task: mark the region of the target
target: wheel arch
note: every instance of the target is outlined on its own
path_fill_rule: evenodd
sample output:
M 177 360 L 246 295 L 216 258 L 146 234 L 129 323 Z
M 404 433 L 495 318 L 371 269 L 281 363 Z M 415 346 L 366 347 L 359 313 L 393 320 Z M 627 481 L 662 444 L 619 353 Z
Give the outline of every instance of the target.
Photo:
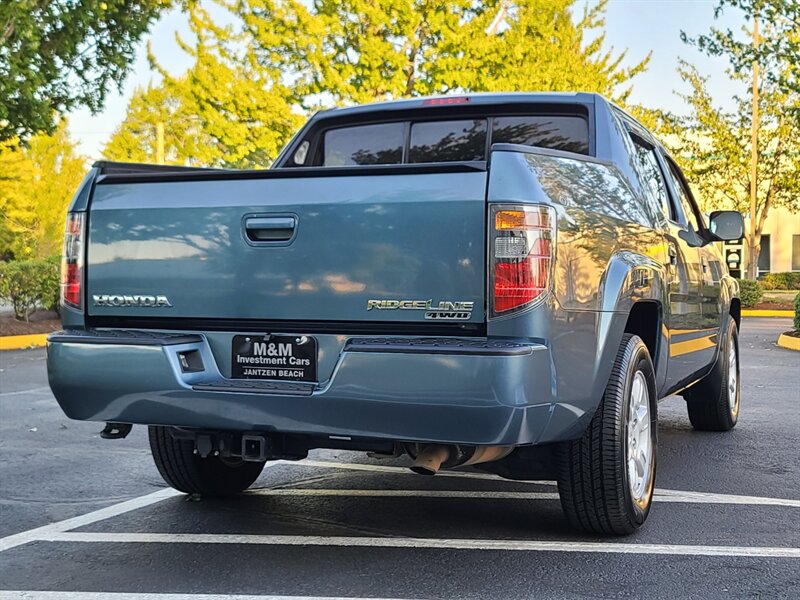
M 654 300 L 642 300 L 633 303 L 629 312 L 624 331 L 640 337 L 648 349 L 654 366 L 658 373 L 658 366 L 664 358 L 660 338 L 663 327 L 663 312 L 661 302 Z

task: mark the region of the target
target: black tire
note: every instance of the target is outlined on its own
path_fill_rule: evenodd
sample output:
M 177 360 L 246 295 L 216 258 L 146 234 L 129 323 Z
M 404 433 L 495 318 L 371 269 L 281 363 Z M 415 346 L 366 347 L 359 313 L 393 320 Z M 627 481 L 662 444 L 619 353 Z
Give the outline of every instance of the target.
M 170 432 L 170 428 L 162 426 L 149 426 L 149 440 L 152 454 L 156 467 L 166 483 L 175 489 L 188 494 L 199 494 L 205 496 L 216 497 L 234 495 L 246 489 L 255 482 L 263 469 L 265 463 L 236 460 L 229 460 L 211 456 L 204 458 L 194 454 L 194 444 L 192 440 L 174 438 Z
M 625 334 L 615 360 L 611 375 L 599 407 L 582 438 L 563 444 L 558 456 L 558 488 L 563 511 L 572 526 L 587 532 L 618 535 L 630 534 L 639 528 L 647 517 L 651 506 L 655 477 L 657 438 L 656 394 L 654 369 L 647 347 L 637 335 Z M 649 411 L 640 421 L 647 424 L 644 439 L 639 445 L 650 442 L 650 454 L 649 469 L 643 468 L 638 500 L 634 498 L 628 468 L 629 444 L 628 431 L 634 380 L 637 380 L 637 396 L 640 400 L 640 408 L 647 406 Z M 646 398 L 641 395 L 642 388 L 648 392 Z
M 718 358 L 711 372 L 683 393 L 687 403 L 687 409 L 690 421 L 694 429 L 701 431 L 728 431 L 734 428 L 738 420 L 740 405 L 740 390 L 738 328 L 733 318 L 729 318 L 726 325 Z M 731 366 L 735 367 L 733 390 L 729 387 L 731 371 Z

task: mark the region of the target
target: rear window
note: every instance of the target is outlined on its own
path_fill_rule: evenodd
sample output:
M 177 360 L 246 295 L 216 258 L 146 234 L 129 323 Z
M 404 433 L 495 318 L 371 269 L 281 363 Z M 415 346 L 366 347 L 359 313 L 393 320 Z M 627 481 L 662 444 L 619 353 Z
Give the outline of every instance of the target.
M 587 120 L 577 116 L 558 116 L 528 115 L 526 116 L 503 116 L 494 118 L 492 129 L 492 143 L 507 143 L 541 147 L 583 154 L 589 154 L 589 133 Z
M 324 135 L 323 145 L 324 157 L 324 166 L 342 166 L 388 164 L 396 164 L 401 162 L 403 149 L 405 124 L 401 122 L 392 123 L 367 125 L 328 130 Z
M 412 124 L 410 136 L 409 157 L 408 162 L 414 163 L 465 161 L 483 160 L 486 152 L 486 132 L 487 128 L 486 119 L 472 119 L 466 120 L 419 122 Z
M 477 161 L 486 160 L 487 136 L 491 136 L 490 144 L 509 143 L 589 154 L 589 127 L 587 118 L 576 115 L 505 115 L 487 118 L 485 117 L 431 121 L 403 121 L 335 128 L 325 131 L 315 153 L 314 164 L 333 167 L 340 166 L 416 163 L 435 163 L 459 161 Z

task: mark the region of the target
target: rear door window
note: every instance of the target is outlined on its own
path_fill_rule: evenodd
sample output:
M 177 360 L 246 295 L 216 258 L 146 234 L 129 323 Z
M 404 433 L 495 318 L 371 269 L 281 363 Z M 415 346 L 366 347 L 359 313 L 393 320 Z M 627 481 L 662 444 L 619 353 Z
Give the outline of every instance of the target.
M 541 147 L 589 155 L 589 129 L 587 119 L 575 116 L 524 115 L 526 116 L 502 116 L 494 118 L 492 130 L 492 144 L 507 143 Z
M 376 124 L 328 130 L 324 135 L 323 146 L 323 166 L 339 166 L 397 164 L 402 163 L 405 124 L 401 122 Z
M 409 153 L 409 163 L 421 163 L 484 160 L 486 151 L 486 138 L 487 128 L 486 119 L 416 122 L 411 125 Z

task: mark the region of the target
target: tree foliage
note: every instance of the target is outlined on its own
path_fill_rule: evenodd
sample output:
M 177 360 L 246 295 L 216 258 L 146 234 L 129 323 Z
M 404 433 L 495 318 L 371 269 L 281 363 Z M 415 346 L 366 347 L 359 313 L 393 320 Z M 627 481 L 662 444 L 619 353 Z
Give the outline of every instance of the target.
M 152 163 L 157 162 L 157 127 L 160 122 L 164 127 L 164 163 L 169 164 L 204 165 L 214 163 L 209 158 L 211 140 L 204 135 L 197 119 L 189 110 L 188 105 L 163 85 L 151 85 L 146 88 L 136 88 L 128 106 L 126 118 L 116 129 L 104 149 L 104 156 L 112 161 Z
M 195 40 L 192 45 L 179 38 L 180 47 L 195 60 L 188 71 L 180 76 L 173 76 L 159 65 L 157 58 L 151 55 L 150 61 L 163 80 L 160 85 L 137 91 L 129 107 L 127 116 L 106 147 L 105 155 L 111 159 L 155 162 L 155 124 L 162 122 L 165 128 L 165 162 L 239 168 L 268 166 L 288 139 L 302 123 L 303 115 L 294 108 L 293 91 L 283 83 L 280 71 L 256 64 L 242 37 L 230 27 L 218 27 L 200 5 L 191 5 L 189 13 L 190 30 Z
M 747 90 L 743 96 L 733 97 L 736 108 L 732 113 L 724 113 L 715 106 L 706 88 L 706 79 L 685 62 L 680 65 L 679 72 L 692 88 L 686 98 L 692 113 L 687 123 L 694 135 L 685 138 L 686 151 L 694 158 L 686 165 L 697 177 L 711 206 L 721 203 L 744 212 L 750 212 L 752 137 L 754 126 L 752 85 L 754 60 L 758 63 L 760 75 L 757 85 L 759 92 L 758 117 L 755 123 L 757 137 L 755 186 L 756 190 L 756 211 L 752 216 L 756 230 L 745 232 L 749 250 L 748 274 L 755 278 L 763 228 L 772 207 L 784 205 L 794 212 L 800 210 L 800 81 L 797 76 L 800 65 L 800 2 L 796 0 L 719 0 L 715 13 L 717 17 L 726 8 L 741 9 L 752 28 L 753 17 L 758 16 L 762 33 L 758 47 L 748 29 L 742 35 L 712 27 L 709 33 L 692 40 L 683 32 L 683 39 L 709 55 L 725 57 L 730 63 L 729 74 Z
M 734 98 L 735 110 L 726 113 L 716 105 L 707 88 L 707 78 L 702 77 L 697 70 L 684 62 L 679 69 L 680 76 L 690 85 L 690 92 L 684 96 L 691 113 L 686 119 L 678 120 L 683 131 L 681 137 L 671 137 L 672 146 L 684 168 L 698 187 L 705 209 L 721 208 L 734 209 L 745 213 L 750 212 L 752 101 L 748 96 Z M 800 211 L 800 120 L 794 117 L 800 107 L 800 94 L 782 91 L 777 84 L 764 83 L 760 92 L 756 180 L 757 184 L 756 225 L 756 237 L 750 240 L 750 231 L 746 232 L 752 258 L 759 256 L 761 231 L 772 207 L 784 206 L 793 211 Z
M 52 135 L 40 134 L 31 137 L 25 146 L 17 138 L 0 143 L 0 240 L 3 244 L 0 253 L 4 258 L 45 258 L 60 253 L 63 236 L 64 218 L 69 201 L 85 174 L 85 160 L 77 154 L 75 145 L 69 138 L 66 121 L 61 120 Z M 4 229 L 6 236 L 1 235 Z
M 574 19 L 576 0 L 456 0 L 447 4 L 428 0 L 317 0 L 309 7 L 298 0 L 221 0 L 231 13 L 232 25 L 220 26 L 199 5 L 189 5 L 192 44 L 179 39 L 181 47 L 194 61 L 186 73 L 174 77 L 159 65 L 157 57 L 150 57 L 162 83 L 136 93 L 124 121 L 104 151 L 112 159 L 154 161 L 155 133 L 158 121 L 165 123 L 166 162 L 233 167 L 267 167 L 311 110 L 328 106 L 451 92 L 503 91 L 598 91 L 621 101 L 627 97 L 629 80 L 646 67 L 648 56 L 630 68 L 623 66 L 626 53 L 605 48 L 604 36 L 591 33 L 603 27 L 604 1 Z
M 359 103 L 408 96 L 454 92 L 507 91 L 596 91 L 623 101 L 630 91 L 622 86 L 647 66 L 648 56 L 629 69 L 622 66 L 626 53 L 605 49 L 604 35 L 590 38 L 590 30 L 603 28 L 606 0 L 583 12 L 581 19 L 573 19 L 576 0 L 456 0 L 446 3 L 423 0 L 315 0 L 310 9 L 298 0 L 237 0 L 231 4 L 253 44 L 253 55 L 258 64 L 290 74 L 299 103 L 308 108 L 316 102 Z
M 111 84 L 121 85 L 134 57 L 137 43 L 161 11 L 171 5 L 172 0 L 5 0 L 0 3 L 0 141 L 16 137 L 26 138 L 37 131 L 51 132 L 56 124 L 54 112 L 64 113 L 78 106 L 85 106 L 94 111 L 101 108 Z
M 728 59 L 734 72 L 749 72 L 753 61 L 757 60 L 764 72 L 764 76 L 769 84 L 785 92 L 795 91 L 800 94 L 800 0 L 719 0 L 715 10 L 715 17 L 719 17 L 726 9 L 742 11 L 749 25 L 757 15 L 762 26 L 760 45 L 756 48 L 751 38 L 740 36 L 729 28 L 721 29 L 714 27 L 706 34 L 691 39 L 684 31 L 681 35 L 684 41 L 694 45 L 703 52 L 712 56 L 722 56 Z

